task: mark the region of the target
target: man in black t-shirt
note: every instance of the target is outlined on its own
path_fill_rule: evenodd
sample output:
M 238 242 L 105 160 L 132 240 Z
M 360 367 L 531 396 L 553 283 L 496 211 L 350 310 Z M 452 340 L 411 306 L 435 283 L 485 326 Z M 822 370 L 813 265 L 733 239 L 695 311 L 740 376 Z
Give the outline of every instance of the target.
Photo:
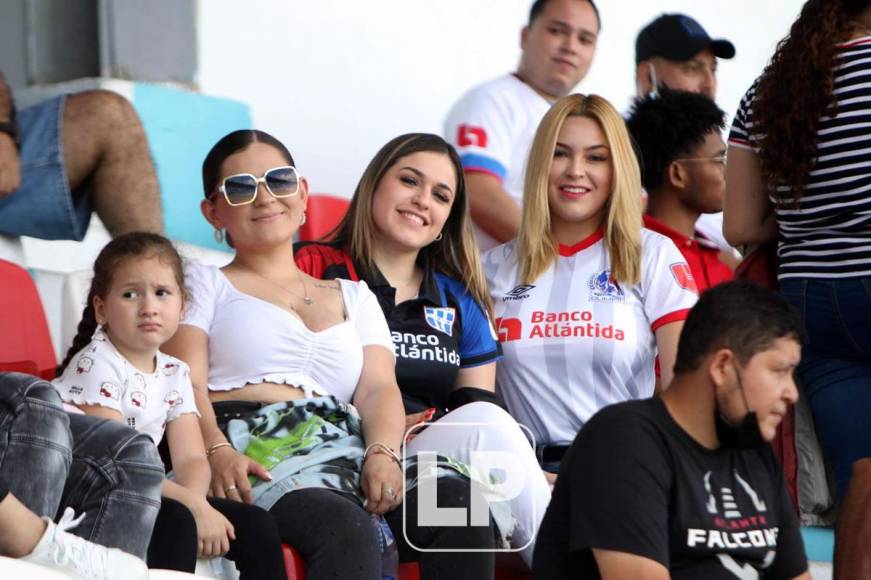
M 660 398 L 616 404 L 601 410 L 584 426 L 564 458 L 554 492 L 538 535 L 534 559 L 535 580 L 582 578 L 702 578 L 706 579 L 809 578 L 797 517 L 793 511 L 780 468 L 769 445 L 787 408 L 798 399 L 792 372 L 799 361 L 803 330 L 797 314 L 775 293 L 744 282 L 727 282 L 706 292 L 690 312 L 680 338 L 673 381 Z

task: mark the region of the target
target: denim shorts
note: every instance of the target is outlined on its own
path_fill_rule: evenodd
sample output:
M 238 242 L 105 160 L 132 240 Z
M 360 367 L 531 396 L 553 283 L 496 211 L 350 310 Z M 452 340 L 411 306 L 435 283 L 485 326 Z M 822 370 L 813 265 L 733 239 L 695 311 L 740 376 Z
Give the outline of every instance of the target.
M 0 233 L 8 235 L 22 235 L 51 240 L 61 239 L 81 241 L 87 230 L 91 213 L 89 196 L 82 191 L 75 194 L 70 190 L 63 159 L 62 124 L 64 106 L 66 95 L 56 97 L 20 111 L 17 118 L 22 138 L 20 155 L 21 165 L 21 186 L 8 195 L 0 198 Z

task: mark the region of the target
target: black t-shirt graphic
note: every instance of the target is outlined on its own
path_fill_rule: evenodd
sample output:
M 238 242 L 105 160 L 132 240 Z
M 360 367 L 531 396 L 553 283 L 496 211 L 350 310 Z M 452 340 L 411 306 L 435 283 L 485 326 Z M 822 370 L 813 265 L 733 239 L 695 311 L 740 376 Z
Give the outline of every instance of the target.
M 556 487 L 538 536 L 534 560 L 535 580 L 553 580 L 600 577 L 591 548 L 612 550 L 639 555 L 658 561 L 670 569 L 672 578 L 736 579 L 793 578 L 808 569 L 797 518 L 791 506 L 780 469 L 770 447 L 740 451 L 731 447 L 710 451 L 699 444 L 676 424 L 659 398 L 616 404 L 601 410 L 583 427 L 563 461 Z

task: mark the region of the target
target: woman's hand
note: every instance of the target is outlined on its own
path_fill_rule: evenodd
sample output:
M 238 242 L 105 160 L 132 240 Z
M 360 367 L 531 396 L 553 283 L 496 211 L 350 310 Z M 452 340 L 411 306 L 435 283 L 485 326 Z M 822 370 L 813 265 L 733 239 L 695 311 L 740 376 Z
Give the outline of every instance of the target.
M 265 481 L 271 481 L 272 477 L 263 465 L 229 447 L 218 447 L 209 457 L 212 476 L 210 490 L 212 496 L 245 502 L 249 504 L 253 503 L 250 484 L 247 475 L 253 474 Z
M 361 477 L 361 486 L 366 502 L 364 506 L 368 511 L 381 515 L 392 510 L 402 502 L 404 479 L 404 472 L 391 456 L 383 452 L 371 452 L 364 461 Z
M 204 497 L 190 506 L 197 528 L 198 547 L 197 556 L 205 558 L 222 556 L 229 551 L 229 542 L 235 539 L 234 527 L 225 516 L 212 507 Z

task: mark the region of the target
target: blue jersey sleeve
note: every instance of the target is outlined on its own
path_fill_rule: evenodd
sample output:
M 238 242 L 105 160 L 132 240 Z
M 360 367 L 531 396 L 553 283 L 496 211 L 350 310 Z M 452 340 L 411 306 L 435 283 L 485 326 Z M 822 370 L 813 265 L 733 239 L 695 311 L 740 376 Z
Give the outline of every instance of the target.
M 492 323 L 482 308 L 468 291 L 463 284 L 442 274 L 437 274 L 437 281 L 441 291 L 445 294 L 451 296 L 458 309 L 458 316 L 461 321 L 462 335 L 459 339 L 460 357 L 460 364 L 461 368 L 477 366 L 494 362 L 502 357 L 501 347 L 497 339 Z

